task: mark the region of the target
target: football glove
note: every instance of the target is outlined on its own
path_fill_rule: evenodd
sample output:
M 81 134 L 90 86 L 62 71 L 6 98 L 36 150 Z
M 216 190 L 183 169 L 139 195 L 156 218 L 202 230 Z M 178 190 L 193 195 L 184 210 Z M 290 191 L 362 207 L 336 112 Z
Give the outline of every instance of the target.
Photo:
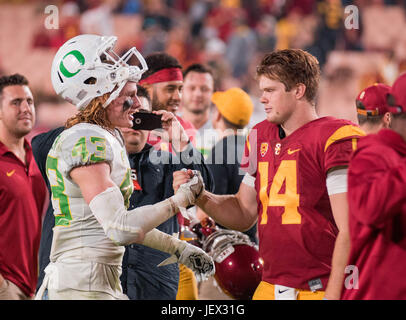
M 203 179 L 200 172 L 196 170 L 193 170 L 194 175 L 189 182 L 180 185 L 173 199 L 183 215 L 182 210 L 194 204 L 197 198 L 202 194 L 205 187 L 204 184 Z
M 166 265 L 177 262 L 183 264 L 187 267 L 191 269 L 194 273 L 198 282 L 204 281 L 206 280 L 215 273 L 215 267 L 213 259 L 205 252 L 201 249 L 182 240 L 183 243 L 176 252 L 175 255 L 173 255 L 159 264 L 158 267 Z

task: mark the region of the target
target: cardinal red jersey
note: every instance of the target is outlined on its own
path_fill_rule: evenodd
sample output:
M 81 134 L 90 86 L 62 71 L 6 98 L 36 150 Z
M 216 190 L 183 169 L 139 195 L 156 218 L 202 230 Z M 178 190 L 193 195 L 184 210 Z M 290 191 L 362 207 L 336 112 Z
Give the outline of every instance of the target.
M 406 262 L 406 143 L 400 135 L 390 129 L 384 129 L 375 135 L 370 135 L 360 140 L 359 146 L 351 159 L 348 174 L 349 219 L 351 246 L 348 274 L 346 278 L 342 299 L 363 299 L 387 299 L 406 300 L 406 282 L 405 278 Z
M 270 283 L 308 290 L 325 289 L 331 269 L 331 260 L 336 237 L 338 231 L 333 217 L 326 185 L 326 177 L 329 169 L 339 166 L 348 166 L 349 159 L 359 137 L 363 134 L 362 130 L 349 121 L 336 119 L 331 117 L 324 117 L 310 122 L 301 127 L 288 136 L 284 138 L 280 127 L 265 120 L 254 127 L 247 140 L 244 160 L 241 167 L 256 178 L 255 187 L 257 192 L 259 247 L 260 255 L 264 261 L 263 281 Z

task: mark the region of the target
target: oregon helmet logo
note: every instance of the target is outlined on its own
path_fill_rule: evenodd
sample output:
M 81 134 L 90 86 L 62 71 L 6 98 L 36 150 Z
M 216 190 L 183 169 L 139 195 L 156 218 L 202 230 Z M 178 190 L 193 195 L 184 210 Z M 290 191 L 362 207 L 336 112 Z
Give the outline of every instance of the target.
M 63 58 L 59 66 L 59 68 L 61 72 L 65 77 L 69 78 L 74 76 L 80 71 L 79 67 L 79 63 L 80 65 L 84 65 L 85 61 L 85 59 L 82 53 L 77 50 L 73 50 L 66 54 Z M 67 68 L 64 63 L 66 61 L 67 64 L 70 71 Z M 76 71 L 73 71 L 74 68 L 76 68 Z M 68 59 L 66 58 L 69 57 Z

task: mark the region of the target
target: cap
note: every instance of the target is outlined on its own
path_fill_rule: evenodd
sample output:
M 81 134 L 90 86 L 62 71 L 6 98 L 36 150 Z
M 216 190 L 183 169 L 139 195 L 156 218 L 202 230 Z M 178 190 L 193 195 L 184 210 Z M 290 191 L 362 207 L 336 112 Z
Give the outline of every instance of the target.
M 253 104 L 250 97 L 246 92 L 239 88 L 232 88 L 225 91 L 220 91 L 213 93 L 211 100 L 216 106 L 222 116 L 230 122 L 236 125 L 243 126 L 247 125 L 249 123 L 253 110 Z
M 390 107 L 387 102 L 387 96 L 390 91 L 390 86 L 380 83 L 376 83 L 360 92 L 356 99 L 357 113 L 362 115 L 369 116 L 383 115 L 388 112 Z
M 387 101 L 389 105 L 389 111 L 392 113 L 397 114 L 402 113 L 406 113 L 406 73 L 404 73 L 398 77 L 395 81 L 391 89 L 389 95 L 388 93 Z

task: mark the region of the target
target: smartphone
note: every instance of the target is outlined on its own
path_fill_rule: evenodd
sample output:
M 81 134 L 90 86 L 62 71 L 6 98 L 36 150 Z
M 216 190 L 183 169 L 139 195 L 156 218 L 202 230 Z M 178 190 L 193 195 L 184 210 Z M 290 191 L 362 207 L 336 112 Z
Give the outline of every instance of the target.
M 141 111 L 133 114 L 134 118 L 133 120 L 133 124 L 132 128 L 135 130 L 152 130 L 162 128 L 162 126 L 161 115 L 157 115 L 153 113 L 149 112 Z

